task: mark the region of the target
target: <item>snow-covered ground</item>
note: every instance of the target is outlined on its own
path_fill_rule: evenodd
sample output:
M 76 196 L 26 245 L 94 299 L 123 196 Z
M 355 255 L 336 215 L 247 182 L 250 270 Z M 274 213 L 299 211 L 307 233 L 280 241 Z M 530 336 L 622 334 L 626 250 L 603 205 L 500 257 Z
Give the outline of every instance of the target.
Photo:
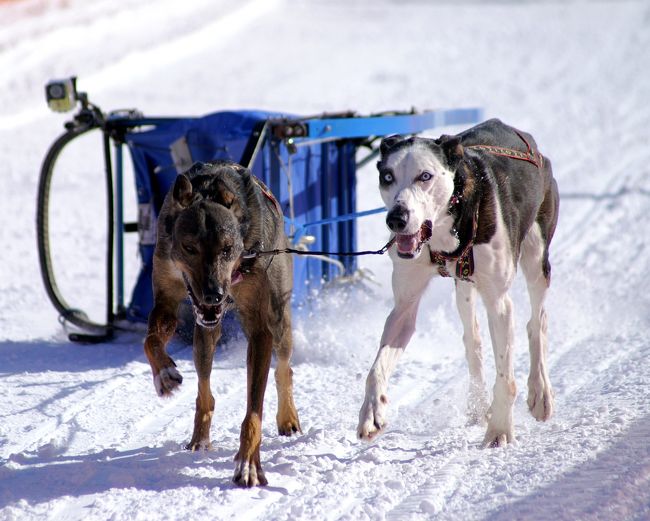
M 13 0 L 0 6 L 0 519 L 201 519 L 559 519 L 650 520 L 650 229 L 650 5 L 647 1 L 571 2 L 451 2 L 335 0 L 284 1 L 170 0 Z M 191 434 L 196 383 L 190 347 L 176 340 L 170 348 L 185 378 L 181 391 L 170 400 L 157 399 L 138 333 L 123 334 L 108 345 L 70 345 L 43 290 L 38 269 L 34 228 L 37 177 L 41 159 L 66 118 L 48 113 L 42 95 L 46 80 L 77 73 L 80 87 L 104 110 L 134 106 L 151 115 L 197 115 L 225 108 L 258 108 L 307 114 L 352 109 L 365 113 L 394 109 L 483 106 L 487 114 L 530 131 L 552 161 L 562 197 L 560 223 L 552 249 L 553 283 L 548 301 L 551 377 L 556 393 L 557 414 L 546 424 L 536 423 L 527 412 L 525 396 L 528 361 L 525 328 L 529 306 L 521 279 L 513 287 L 517 326 L 515 422 L 519 444 L 502 449 L 480 450 L 483 429 L 465 426 L 466 366 L 450 281 L 434 280 L 421 308 L 417 332 L 391 382 L 388 432 L 369 445 L 354 436 L 365 381 L 391 301 L 388 258 L 364 261 L 377 275 L 378 287 L 325 292 L 315 308 L 295 316 L 295 393 L 304 433 L 289 440 L 275 434 L 276 391 L 267 392 L 262 459 L 270 486 L 243 491 L 230 482 L 245 404 L 245 346 L 242 338 L 231 340 L 216 356 L 212 382 L 217 402 L 212 431 L 215 451 L 191 454 L 181 448 Z M 99 140 L 89 137 L 64 160 L 67 166 L 55 182 L 53 208 L 55 258 L 64 293 L 75 305 L 101 312 L 103 229 Z M 380 247 L 387 235 L 381 216 L 361 221 L 360 247 Z M 379 206 L 375 172 L 371 166 L 359 173 L 360 208 Z M 131 278 L 139 266 L 131 243 L 127 255 Z M 488 377 L 494 375 L 488 340 L 485 336 Z

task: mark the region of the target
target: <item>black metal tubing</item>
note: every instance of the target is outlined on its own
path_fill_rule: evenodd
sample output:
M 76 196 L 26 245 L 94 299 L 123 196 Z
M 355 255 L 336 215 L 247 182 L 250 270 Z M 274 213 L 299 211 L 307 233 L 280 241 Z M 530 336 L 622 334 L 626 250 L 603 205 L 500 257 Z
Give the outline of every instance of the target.
M 268 120 L 262 120 L 255 125 L 248 140 L 239 163 L 248 169 L 252 170 L 255 161 L 260 148 L 263 146 L 266 139 L 266 129 L 268 125 Z
M 114 198 L 113 179 L 111 155 L 110 144 L 110 136 L 105 129 L 103 135 L 106 191 L 107 197 L 107 214 L 106 277 L 106 320 L 108 325 L 112 328 L 114 320 L 113 299 L 114 293 L 113 280 L 114 276 L 113 272 L 114 250 L 115 233 L 114 226 Z
M 66 126 L 67 131 L 57 138 L 48 151 L 44 159 L 41 169 L 38 187 L 36 224 L 37 238 L 37 245 L 41 274 L 47 295 L 61 316 L 62 320 L 69 322 L 91 334 L 70 334 L 70 340 L 89 342 L 99 342 L 110 339 L 113 335 L 112 314 L 112 254 L 113 228 L 112 204 L 113 196 L 110 164 L 107 165 L 106 178 L 109 199 L 108 210 L 109 231 L 108 236 L 109 245 L 106 262 L 109 275 L 110 290 L 107 297 L 107 324 L 99 324 L 90 320 L 84 311 L 70 307 L 61 294 L 56 283 L 50 252 L 49 229 L 49 209 L 50 187 L 56 162 L 62 151 L 73 140 L 91 131 L 101 127 L 101 113 L 95 113 L 87 111 Z M 105 144 L 109 137 L 104 133 Z M 108 158 L 110 162 L 110 150 Z

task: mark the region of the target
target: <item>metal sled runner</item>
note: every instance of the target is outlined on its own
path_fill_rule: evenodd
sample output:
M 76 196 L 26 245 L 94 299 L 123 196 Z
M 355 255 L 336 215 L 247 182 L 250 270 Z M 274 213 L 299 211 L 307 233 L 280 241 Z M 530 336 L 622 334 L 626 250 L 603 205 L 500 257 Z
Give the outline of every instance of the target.
M 246 166 L 270 188 L 282 207 L 289 236 L 295 248 L 331 251 L 354 251 L 356 247 L 356 217 L 382 211 L 378 209 L 358 212 L 356 204 L 356 169 L 377 156 L 378 138 L 391 134 L 414 134 L 440 126 L 475 123 L 481 119 L 481 109 L 463 109 L 384 114 L 362 117 L 352 113 L 304 117 L 263 111 L 223 111 L 200 117 L 145 117 L 135 111 L 105 113 L 89 102 L 85 94 L 77 92 L 72 79 L 73 93 L 64 92 L 81 110 L 65 125 L 66 130 L 51 146 L 43 161 L 38 188 L 37 227 L 38 246 L 42 277 L 48 296 L 64 320 L 89 333 L 70 335 L 75 340 L 100 341 L 111 337 L 118 320 L 145 322 L 153 304 L 151 274 L 157 216 L 163 199 L 177 175 L 196 161 L 228 159 Z M 49 211 L 50 184 L 60 152 L 74 139 L 95 129 L 103 133 L 103 156 L 107 196 L 106 293 L 106 324 L 90 321 L 84 312 L 70 307 L 58 290 L 49 250 Z M 294 262 L 294 303 L 302 302 L 310 292 L 343 272 L 349 275 L 356 267 L 355 258 L 295 257 Z M 139 233 L 139 248 L 142 264 L 139 276 L 127 299 L 124 286 L 124 233 Z M 123 209 L 124 147 L 129 149 L 134 171 L 138 208 L 138 223 L 125 223 Z M 50 105 L 60 100 L 61 93 L 47 91 Z

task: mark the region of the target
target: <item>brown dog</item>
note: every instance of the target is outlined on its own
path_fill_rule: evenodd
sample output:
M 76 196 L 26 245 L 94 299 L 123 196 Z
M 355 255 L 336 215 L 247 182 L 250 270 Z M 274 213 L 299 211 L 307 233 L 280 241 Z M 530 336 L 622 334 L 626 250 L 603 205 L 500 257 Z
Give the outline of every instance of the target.
M 154 306 L 150 314 L 144 349 L 151 366 L 156 390 L 160 396 L 169 396 L 183 381 L 165 347 L 176 328 L 179 304 L 190 295 L 196 321 L 193 344 L 194 363 L 198 374 L 198 390 L 193 434 L 187 449 L 208 449 L 210 445 L 210 429 L 215 401 L 210 389 L 210 376 L 215 348 L 221 333 L 221 320 L 226 310 L 234 305 L 248 340 L 247 367 L 247 412 L 242 424 L 233 482 L 242 486 L 267 485 L 261 466 L 260 457 L 263 402 L 274 345 L 278 363 L 275 374 L 278 397 L 277 425 L 280 434 L 288 436 L 301 430 L 293 399 L 290 360 L 292 349 L 290 303 L 292 287 L 292 261 L 290 256 L 255 257 L 256 250 L 286 248 L 283 218 L 278 204 L 266 187 L 246 169 L 234 163 L 220 161 L 194 164 L 187 173 L 177 176 L 174 187 L 167 195 L 160 212 L 153 268 Z

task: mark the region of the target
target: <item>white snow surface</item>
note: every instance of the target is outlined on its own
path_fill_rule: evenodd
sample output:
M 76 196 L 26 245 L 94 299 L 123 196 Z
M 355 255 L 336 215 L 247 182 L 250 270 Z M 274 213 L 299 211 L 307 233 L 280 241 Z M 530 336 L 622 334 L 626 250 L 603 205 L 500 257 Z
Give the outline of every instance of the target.
M 300 520 L 341 519 L 650 520 L 650 227 L 650 4 L 646 1 L 558 2 L 455 2 L 335 0 L 280 1 L 176 0 L 13 0 L 0 5 L 0 519 L 111 520 L 191 519 Z M 367 375 L 391 304 L 390 261 L 382 257 L 361 262 L 375 272 L 378 284 L 327 290 L 294 318 L 295 397 L 304 433 L 291 438 L 278 437 L 275 426 L 276 395 L 271 378 L 266 398 L 261 455 L 269 486 L 242 490 L 230 483 L 246 401 L 245 339 L 238 337 L 219 347 L 211 377 L 216 406 L 212 430 L 214 451 L 191 453 L 183 449 L 192 431 L 196 382 L 190 347 L 176 339 L 169 348 L 186 380 L 172 399 L 157 398 L 139 332 L 122 333 L 113 342 L 92 346 L 69 343 L 41 284 L 35 241 L 36 192 L 40 162 L 67 117 L 47 112 L 42 87 L 49 78 L 78 74 L 80 87 L 104 110 L 137 107 L 148 115 L 199 115 L 222 109 L 256 108 L 305 114 L 353 109 L 365 114 L 393 109 L 482 106 L 486 114 L 531 132 L 553 164 L 562 199 L 559 227 L 551 249 L 553 282 L 548 300 L 550 373 L 556 394 L 556 415 L 546 423 L 536 423 L 526 408 L 528 299 L 520 276 L 513 287 L 517 332 L 515 425 L 519 443 L 502 449 L 480 449 L 484 429 L 466 426 L 464 413 L 468 376 L 451 281 L 434 280 L 422 303 L 416 332 L 389 386 L 389 424 L 385 433 L 370 445 L 356 439 L 355 430 Z M 57 276 L 66 299 L 101 321 L 103 296 L 104 203 L 100 138 L 89 136 L 66 152 L 53 185 L 52 238 Z M 360 248 L 378 248 L 388 238 L 382 215 L 360 221 Z M 380 205 L 374 166 L 358 172 L 360 210 Z M 126 255 L 129 284 L 139 267 L 132 238 Z M 488 378 L 494 374 L 489 338 L 483 334 Z M 127 194 L 127 220 L 134 217 L 135 197 Z

